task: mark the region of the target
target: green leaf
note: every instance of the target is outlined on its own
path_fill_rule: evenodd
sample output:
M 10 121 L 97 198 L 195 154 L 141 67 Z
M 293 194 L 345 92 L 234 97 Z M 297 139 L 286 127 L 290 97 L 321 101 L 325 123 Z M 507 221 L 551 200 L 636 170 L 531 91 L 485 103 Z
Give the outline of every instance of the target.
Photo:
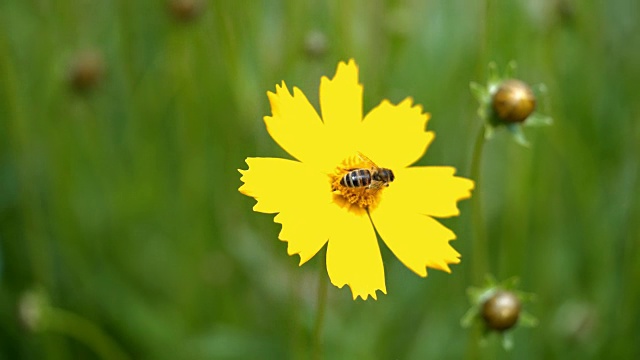
M 527 126 L 534 127 L 545 126 L 549 126 L 553 124 L 553 120 L 550 116 L 544 115 L 538 112 L 535 112 L 525 120 L 524 125 Z
M 508 126 L 507 124 L 507 129 L 511 132 L 513 139 L 519 144 L 525 147 L 530 147 L 530 145 L 525 136 L 521 126 L 518 124 L 509 124 Z
M 500 76 L 498 71 L 497 64 L 494 62 L 490 62 L 488 66 L 488 83 L 491 84 L 496 83 L 500 80 Z
M 485 103 L 488 96 L 488 92 L 486 88 L 486 87 L 475 82 L 470 82 L 470 88 L 471 92 L 476 99 L 482 104 L 484 104 Z
M 536 327 L 538 324 L 538 320 L 532 315 L 525 311 L 521 311 L 518 321 L 521 326 L 526 327 Z
M 517 276 L 515 276 L 505 280 L 502 282 L 502 286 L 506 289 L 507 289 L 511 290 L 516 288 L 520 280 Z
M 477 303 L 486 291 L 486 288 L 479 288 L 471 287 L 467 289 L 467 293 L 469 300 L 473 303 Z
M 493 137 L 495 132 L 495 128 L 485 123 L 485 140 L 489 140 Z
M 546 95 L 548 91 L 546 84 L 541 83 L 533 86 L 532 85 L 532 90 L 536 96 L 542 95 Z
M 464 316 L 461 319 L 460 323 L 463 328 L 467 328 L 471 327 L 476 319 L 478 318 L 479 310 L 478 306 L 472 306 L 472 307 L 468 309 Z
M 517 69 L 517 65 L 516 61 L 512 60 L 507 64 L 507 65 L 504 72 L 503 79 L 507 79 L 512 78 L 514 77 Z
M 513 349 L 514 343 L 512 334 L 510 332 L 506 332 L 502 334 L 502 347 L 507 351 L 511 351 L 509 350 Z

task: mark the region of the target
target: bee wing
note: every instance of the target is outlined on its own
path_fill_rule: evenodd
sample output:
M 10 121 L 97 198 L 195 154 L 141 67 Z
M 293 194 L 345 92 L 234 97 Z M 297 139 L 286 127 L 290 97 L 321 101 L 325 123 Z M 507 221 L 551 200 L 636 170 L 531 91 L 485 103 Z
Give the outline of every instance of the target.
M 379 167 L 371 160 L 363 154 L 359 152 L 357 152 L 357 154 L 360 160 L 367 165 L 368 168 L 378 169 Z

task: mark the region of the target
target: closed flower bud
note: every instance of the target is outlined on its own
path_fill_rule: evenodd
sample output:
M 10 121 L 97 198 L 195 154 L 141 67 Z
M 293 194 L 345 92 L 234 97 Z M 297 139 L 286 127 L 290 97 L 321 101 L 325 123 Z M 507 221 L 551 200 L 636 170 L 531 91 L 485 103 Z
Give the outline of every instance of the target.
M 178 20 L 186 22 L 192 20 L 202 13 L 204 9 L 204 2 L 201 0 L 169 0 L 169 8 L 174 17 Z
M 517 323 L 521 309 L 521 302 L 515 294 L 511 292 L 501 290 L 492 295 L 489 299 L 486 300 L 482 306 L 481 315 L 485 322 L 486 326 L 490 329 L 498 331 L 503 331 L 512 327 Z
M 105 65 L 103 57 L 99 51 L 93 50 L 89 50 L 76 54 L 69 68 L 68 79 L 70 86 L 77 91 L 86 91 L 97 86 L 104 76 L 105 69 Z
M 321 58 L 327 53 L 328 49 L 328 40 L 326 36 L 323 32 L 315 30 L 310 32 L 305 36 L 304 43 L 304 50 L 307 55 L 311 58 Z
M 492 106 L 497 117 L 502 121 L 508 123 L 519 123 L 524 122 L 527 117 L 535 110 L 536 104 L 536 100 L 535 96 L 528 85 L 519 80 L 514 79 L 504 80 L 493 96 L 492 101 Z
M 526 126 L 544 126 L 553 124 L 552 118 L 541 113 L 537 108 L 538 101 L 531 88 L 523 82 L 514 78 L 516 64 L 512 61 L 507 66 L 503 73 L 499 74 L 496 63 L 489 63 L 487 84 L 483 85 L 474 82 L 470 82 L 470 88 L 473 95 L 479 102 L 478 114 L 484 122 L 484 138 L 489 139 L 493 136 L 494 132 L 500 128 L 505 128 L 516 142 L 528 148 L 529 144 L 522 129 Z M 539 84 L 534 87 L 537 94 L 541 95 L 543 108 L 546 102 L 544 84 Z

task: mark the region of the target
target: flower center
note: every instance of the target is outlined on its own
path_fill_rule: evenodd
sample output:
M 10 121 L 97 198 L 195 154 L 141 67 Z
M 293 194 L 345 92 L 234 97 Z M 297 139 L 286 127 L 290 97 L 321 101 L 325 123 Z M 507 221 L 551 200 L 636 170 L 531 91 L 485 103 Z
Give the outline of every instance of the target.
M 330 176 L 331 180 L 332 191 L 334 195 L 342 198 L 351 204 L 357 205 L 362 208 L 368 208 L 376 205 L 379 200 L 381 190 L 396 178 L 394 174 L 390 169 L 379 167 L 360 152 L 354 156 L 346 159 L 341 164 L 337 166 L 335 172 Z

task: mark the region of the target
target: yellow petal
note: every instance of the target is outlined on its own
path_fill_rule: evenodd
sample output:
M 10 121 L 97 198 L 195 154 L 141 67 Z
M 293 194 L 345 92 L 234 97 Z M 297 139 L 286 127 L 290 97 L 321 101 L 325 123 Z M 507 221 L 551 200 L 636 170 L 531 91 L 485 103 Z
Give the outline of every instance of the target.
M 300 254 L 300 265 L 307 261 L 317 253 L 326 242 L 329 237 L 327 225 L 331 222 L 336 206 L 333 202 L 328 177 L 308 165 L 295 161 L 273 158 L 247 158 L 248 170 L 240 170 L 244 184 L 238 189 L 241 193 L 255 198 L 257 202 L 253 209 L 258 212 L 269 213 L 280 213 L 275 217 L 274 222 L 282 224 L 282 229 L 279 235 L 279 239 L 288 242 L 288 255 Z
M 428 167 L 416 167 L 394 170 L 395 179 L 381 195 L 383 200 L 380 202 L 388 202 L 395 207 L 422 214 L 438 217 L 449 217 L 459 215 L 457 201 L 469 198 L 475 182 L 466 178 L 454 176 L 455 168 L 451 167 L 442 167 L 430 166 Z
M 336 206 L 335 215 L 327 251 L 327 269 L 332 283 L 341 289 L 345 284 L 350 286 L 354 300 L 359 296 L 366 300 L 369 295 L 376 299 L 376 290 L 380 290 L 386 294 L 384 271 L 381 255 L 374 230 L 366 211 L 358 207 L 340 208 Z
M 289 91 L 284 82 L 280 86 L 276 85 L 276 92 L 267 92 L 273 116 L 265 116 L 264 120 L 268 131 L 271 136 L 284 150 L 297 159 L 308 164 L 314 164 L 329 171 L 335 166 L 335 162 L 330 165 L 319 149 L 323 149 L 330 140 L 325 136 L 325 128 L 318 114 L 301 90 L 295 87 L 293 89 L 293 96 Z
M 362 85 L 358 83 L 358 67 L 352 58 L 348 64 L 343 62 L 339 62 L 335 76 L 330 80 L 326 77 L 322 77 L 320 88 L 320 103 L 324 122 L 334 133 L 354 136 L 354 134 L 345 134 L 345 132 L 353 131 L 359 126 L 362 121 L 362 112 L 363 90 Z
M 425 128 L 429 118 L 428 114 L 423 113 L 421 106 L 412 106 L 412 99 L 408 98 L 396 106 L 385 100 L 367 114 L 362 124 L 362 128 L 359 134 L 360 146 L 359 151 L 368 157 L 380 166 L 395 169 L 407 167 L 421 158 L 434 137 L 433 132 L 426 132 Z
M 459 263 L 459 253 L 449 245 L 449 241 L 455 239 L 455 234 L 450 230 L 432 218 L 424 215 L 409 211 L 395 203 L 381 201 L 379 205 L 370 212 L 374 225 L 380 236 L 389 248 L 404 265 L 422 277 L 427 276 L 426 266 L 450 272 L 448 264 Z

